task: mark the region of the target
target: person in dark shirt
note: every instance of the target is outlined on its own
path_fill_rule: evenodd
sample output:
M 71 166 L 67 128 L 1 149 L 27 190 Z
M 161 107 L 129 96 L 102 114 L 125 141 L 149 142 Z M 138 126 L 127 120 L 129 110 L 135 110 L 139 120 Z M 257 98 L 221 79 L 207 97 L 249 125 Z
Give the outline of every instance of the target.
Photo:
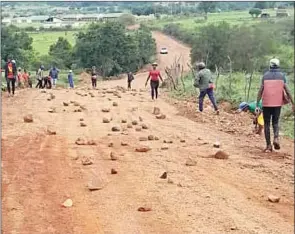
M 127 76 L 128 90 L 132 89 L 131 88 L 131 83 L 134 79 L 134 77 L 132 73 L 133 72 L 128 72 Z

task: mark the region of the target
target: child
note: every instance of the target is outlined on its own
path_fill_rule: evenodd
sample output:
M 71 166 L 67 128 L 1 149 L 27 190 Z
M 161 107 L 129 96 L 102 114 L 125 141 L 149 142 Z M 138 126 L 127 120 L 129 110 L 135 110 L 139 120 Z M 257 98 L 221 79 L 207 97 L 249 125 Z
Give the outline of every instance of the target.
M 253 125 L 254 124 L 255 124 L 255 128 L 256 134 L 257 134 L 261 135 L 264 127 L 264 121 L 262 111 L 262 102 L 260 101 L 257 106 L 258 106 L 259 110 L 257 113 L 256 108 L 256 102 L 246 103 L 248 102 L 242 102 L 239 106 L 238 112 L 242 112 L 242 111 L 246 112 L 248 111 L 254 115 Z
M 28 84 L 31 89 L 32 87 L 32 82 L 31 78 L 31 74 L 29 71 L 28 76 Z
M 72 71 L 73 70 L 70 70 L 68 76 L 68 80 L 70 88 L 74 88 L 73 76 Z

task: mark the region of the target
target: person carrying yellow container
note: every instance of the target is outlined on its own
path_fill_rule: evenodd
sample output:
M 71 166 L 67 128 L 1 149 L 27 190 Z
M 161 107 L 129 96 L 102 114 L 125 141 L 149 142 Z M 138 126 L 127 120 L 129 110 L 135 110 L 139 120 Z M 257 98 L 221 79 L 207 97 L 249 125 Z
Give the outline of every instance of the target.
M 264 120 L 262 112 L 262 102 L 261 100 L 256 106 L 256 102 L 254 102 L 246 103 L 248 102 L 242 102 L 239 106 L 238 112 L 242 112 L 242 111 L 246 112 L 248 111 L 254 115 L 253 124 L 255 125 L 255 129 L 256 133 L 257 134 L 261 135 L 264 127 Z M 258 109 L 256 108 L 257 106 L 258 108 Z

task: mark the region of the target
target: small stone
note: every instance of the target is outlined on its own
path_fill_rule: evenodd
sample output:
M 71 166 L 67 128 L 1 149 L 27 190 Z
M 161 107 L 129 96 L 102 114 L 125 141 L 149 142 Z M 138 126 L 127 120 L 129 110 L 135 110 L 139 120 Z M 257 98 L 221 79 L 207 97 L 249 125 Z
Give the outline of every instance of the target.
M 141 137 L 140 136 L 139 141 L 148 141 L 148 138 L 146 137 Z
M 91 182 L 90 181 L 87 186 L 90 191 L 92 191 L 101 190 L 103 187 L 100 183 L 96 182 L 97 183 Z
M 156 138 L 152 135 L 149 135 L 148 138 L 148 140 L 152 141 L 153 140 Z
M 121 129 L 117 126 L 113 126 L 115 127 L 112 127 L 112 131 L 115 132 L 119 132 L 120 130 Z
M 280 201 L 280 197 L 278 197 L 273 195 L 269 195 L 268 197 L 268 201 L 269 201 L 273 203 L 278 203 Z
M 47 101 L 51 101 L 51 98 L 47 98 Z
M 75 144 L 80 145 L 86 145 L 86 143 L 84 139 L 78 138 L 75 142 Z
M 56 109 L 55 108 L 51 108 L 47 111 L 50 113 L 56 113 Z
M 107 113 L 111 111 L 110 110 L 109 108 L 104 108 L 100 111 Z
M 168 146 L 163 146 L 162 145 L 161 150 L 168 150 L 169 149 Z
M 173 184 L 174 183 L 173 180 L 169 179 L 168 180 L 167 182 L 170 184 Z
M 152 210 L 151 208 L 145 207 L 140 207 L 139 206 L 138 211 L 143 212 L 148 212 Z
M 46 90 L 41 90 L 41 93 L 46 93 Z
M 215 148 L 220 148 L 220 141 L 219 143 L 218 141 L 214 143 L 213 146 Z
M 113 147 L 114 145 L 112 142 L 108 144 L 108 147 Z
M 165 119 L 166 117 L 166 115 L 162 114 L 158 114 L 160 115 L 156 115 L 156 119 Z
M 115 169 L 111 169 L 111 174 L 117 174 L 118 173 Z
M 122 123 L 127 123 L 127 120 L 126 119 L 122 119 L 121 122 Z
M 194 160 L 190 158 L 188 158 L 185 164 L 187 166 L 196 166 L 197 164 L 198 163 Z
M 87 109 L 84 105 L 80 105 L 80 107 L 82 110 L 86 110 Z
M 96 142 L 93 140 L 89 140 L 87 143 L 87 145 L 96 145 Z
M 142 124 L 142 129 L 148 129 L 148 126 L 146 124 Z
M 128 146 L 128 143 L 126 142 L 121 142 L 121 146 Z
M 167 177 L 167 172 L 165 172 L 159 177 L 162 179 L 166 179 Z
M 185 143 L 187 141 L 185 139 L 181 139 L 180 141 L 181 143 Z
M 30 113 L 29 115 L 24 116 L 24 122 L 27 123 L 32 123 L 33 121 L 33 117 Z
M 137 152 L 147 152 L 151 150 L 152 149 L 147 146 L 141 146 L 143 147 L 139 147 L 134 150 Z
M 69 106 L 69 103 L 65 102 L 63 102 L 64 107 L 65 106 Z
M 162 112 L 160 112 L 160 108 L 156 107 L 154 107 L 153 113 L 154 115 L 158 115 Z
M 47 129 L 47 134 L 50 135 L 56 135 L 56 130 L 54 129 L 52 128 L 54 127 L 48 126 Z
M 140 127 L 136 127 L 135 131 L 136 130 L 138 132 L 142 130 L 142 128 Z
M 79 121 L 84 121 L 84 119 L 82 118 L 80 118 Z
M 155 136 L 154 140 L 159 140 L 159 137 Z
M 173 144 L 173 141 L 171 140 L 165 140 L 162 142 L 169 144 Z
M 118 157 L 114 154 L 116 153 L 112 152 L 110 154 L 110 158 L 113 162 L 114 161 L 118 160 Z
M 135 120 L 133 120 L 132 123 L 132 125 L 137 125 L 139 123 Z
M 81 122 L 80 125 L 82 127 L 86 127 L 88 125 L 83 122 Z
M 219 159 L 228 159 L 229 157 L 229 155 L 223 151 L 218 151 L 214 156 L 214 158 Z
M 81 161 L 82 163 L 82 165 L 92 165 L 93 163 L 92 159 L 84 156 Z
M 104 117 L 102 122 L 105 123 L 110 123 L 110 120 L 108 118 Z
M 118 106 L 118 103 L 117 102 L 113 102 L 113 106 L 116 107 Z
M 142 122 L 143 120 L 143 119 L 140 115 L 139 117 L 139 121 Z
M 80 104 L 78 102 L 74 101 L 73 104 L 75 106 L 80 106 Z
M 134 127 L 131 125 L 133 124 L 127 124 L 127 128 L 129 128 L 129 129 Z

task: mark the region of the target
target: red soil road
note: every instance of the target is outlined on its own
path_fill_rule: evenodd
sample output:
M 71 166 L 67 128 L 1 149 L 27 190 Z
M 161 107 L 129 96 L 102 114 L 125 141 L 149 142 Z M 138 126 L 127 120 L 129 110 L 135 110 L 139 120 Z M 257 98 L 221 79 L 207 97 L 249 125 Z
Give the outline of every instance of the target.
M 8 99 L 4 94 L 2 102 L 2 230 L 4 234 L 17 233 L 23 234 L 48 233 L 69 234 L 128 233 L 240 233 L 267 233 L 290 234 L 294 232 L 293 169 L 293 142 L 283 139 L 281 152 L 268 155 L 260 153 L 264 144 L 263 138 L 252 138 L 243 134 L 235 135 L 222 132 L 217 117 L 212 118 L 212 124 L 200 122 L 191 110 L 192 106 L 189 102 L 185 111 L 181 107 L 181 103 L 171 100 L 166 101 L 162 89 L 160 99 L 155 103 L 150 101 L 148 89 L 143 92 L 121 92 L 122 98 L 104 92 L 103 88 L 112 89 L 118 85 L 126 86 L 126 80 L 99 83 L 100 90 L 92 91 L 95 97 L 77 95 L 74 90 L 52 90 L 56 97 L 51 101 L 47 101 L 48 94 L 35 90 L 19 91 L 16 97 Z M 189 48 L 159 33 L 154 33 L 159 47 L 166 46 L 170 55 L 161 55 L 159 61 L 160 67 L 171 64 L 175 55 L 182 54 L 189 62 Z M 222 149 L 230 154 L 229 160 L 219 160 L 207 157 L 217 151 L 211 147 L 218 137 L 221 141 Z M 130 122 L 134 119 L 138 120 L 140 115 L 149 129 L 138 132 L 133 128 L 128 130 L 125 124 L 121 124 L 121 119 L 125 118 Z M 76 107 L 72 106 L 64 107 L 61 102 L 73 100 L 83 104 L 88 109 L 81 112 L 73 112 Z M 73 143 L 79 137 L 96 140 L 97 146 L 78 146 Z M 91 179 L 101 181 L 103 189 L 91 192 L 85 187 Z M 134 84 L 135 88 L 143 88 L 147 74 L 137 74 Z M 152 112 L 155 105 L 168 117 L 163 120 L 157 120 Z M 157 135 L 161 140 L 155 141 L 139 142 L 139 136 Z M 52 125 L 58 131 L 56 136 L 45 135 L 46 125 Z M 144 153 L 135 153 L 135 148 L 141 145 L 151 146 L 151 151 Z M 85 155 L 93 158 L 93 165 L 83 166 L 80 159 Z M 34 123 L 24 123 L 22 118 L 25 113 L 33 113 Z M 271 194 L 282 197 L 279 203 L 269 203 L 266 198 Z M 73 200 L 73 208 L 63 208 L 60 204 L 69 197 Z M 110 132 L 114 124 L 126 129 L 125 134 Z M 192 167 L 184 166 L 188 157 L 197 161 L 197 165 Z M 173 144 L 168 144 L 168 150 L 161 150 L 164 139 L 173 140 Z M 168 171 L 168 177 L 173 183 L 159 178 L 164 171 Z M 108 160 L 111 151 L 115 152 L 119 159 L 115 161 Z M 137 209 L 142 206 L 152 208 L 150 212 L 138 212 Z M 102 117 L 114 118 L 110 123 L 102 123 Z M 79 118 L 84 118 L 87 127 L 80 127 Z M 56 106 L 57 113 L 48 113 L 48 108 Z M 100 112 L 103 107 L 111 109 L 110 113 Z M 80 92 L 85 94 L 90 92 L 82 86 Z M 118 175 L 111 175 L 112 167 L 118 171 Z M 235 116 L 235 119 L 244 118 L 251 123 L 245 116 Z M 118 107 L 111 106 L 113 101 L 118 102 Z M 212 115 L 209 108 L 204 117 Z M 115 143 L 113 148 L 107 147 L 110 142 Z M 129 146 L 121 146 L 122 141 L 127 142 Z M 180 139 L 185 139 L 186 143 L 180 143 Z M 221 118 L 227 115 L 221 111 Z

